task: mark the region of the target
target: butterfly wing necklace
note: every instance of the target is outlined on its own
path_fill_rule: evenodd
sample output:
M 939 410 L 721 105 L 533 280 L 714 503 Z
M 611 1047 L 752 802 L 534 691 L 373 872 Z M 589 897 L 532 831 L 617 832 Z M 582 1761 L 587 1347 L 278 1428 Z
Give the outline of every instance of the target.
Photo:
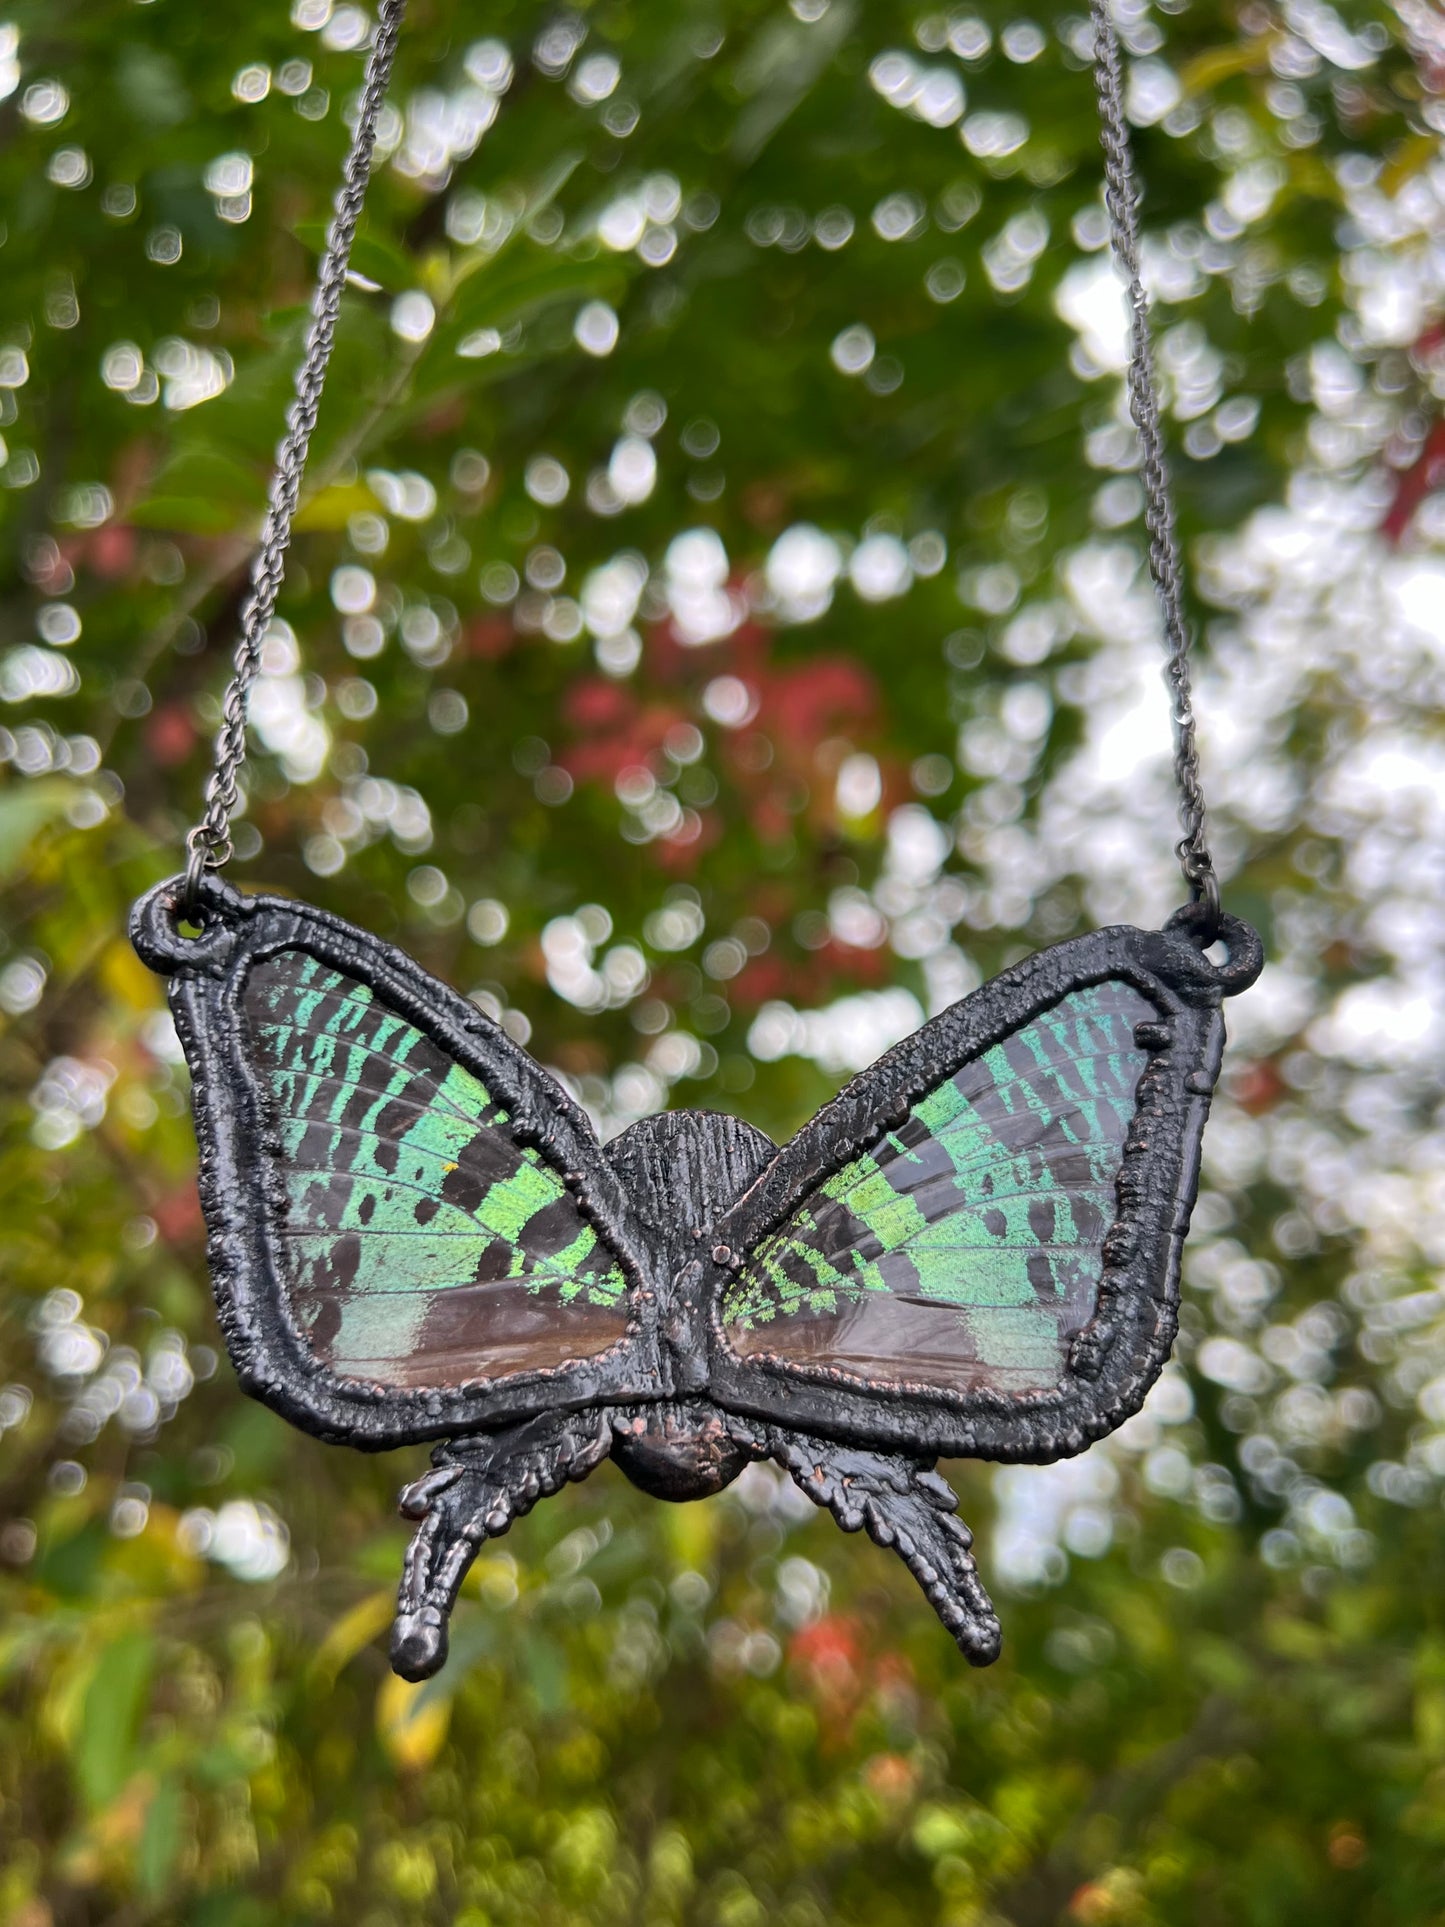
M 1200 1143 L 1224 1045 L 1221 999 L 1252 984 L 1263 961 L 1257 934 L 1222 909 L 1206 836 L 1179 567 L 1142 279 L 1119 49 L 1105 0 L 1091 0 L 1108 214 L 1130 301 L 1129 401 L 1140 438 L 1150 565 L 1163 616 L 1183 836 L 1177 854 L 1192 898 L 1159 932 L 1114 926 L 1047 948 L 1006 970 L 880 1058 L 781 1149 L 742 1120 L 687 1110 L 642 1119 L 604 1147 L 571 1097 L 500 1026 L 397 949 L 304 903 L 238 894 L 222 880 L 246 747 L 247 702 L 273 615 L 406 1 L 383 0 L 245 610 L 202 820 L 189 837 L 187 869 L 137 904 L 132 935 L 143 960 L 163 975 L 192 1078 L 202 1197 L 219 1318 L 242 1387 L 309 1433 L 366 1450 L 440 1440 L 400 1505 L 418 1525 L 406 1557 L 391 1648 L 396 1670 L 419 1680 L 444 1663 L 450 1610 L 476 1550 L 547 1495 L 611 1457 L 643 1491 L 675 1501 L 716 1493 L 753 1460 L 773 1460 L 847 1531 L 861 1530 L 902 1557 L 968 1660 L 990 1662 L 1001 1637 L 939 1456 L 1043 1463 L 1080 1451 L 1138 1410 L 1176 1335 L 1180 1253 L 1198 1186 Z

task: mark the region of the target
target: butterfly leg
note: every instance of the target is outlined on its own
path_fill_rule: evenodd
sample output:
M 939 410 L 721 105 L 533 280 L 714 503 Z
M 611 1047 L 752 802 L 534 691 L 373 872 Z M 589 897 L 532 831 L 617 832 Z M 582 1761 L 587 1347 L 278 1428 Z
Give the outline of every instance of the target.
M 865 1530 L 877 1544 L 892 1549 L 902 1558 L 966 1658 L 974 1665 L 989 1665 L 999 1654 L 1001 1635 L 999 1623 L 971 1556 L 972 1534 L 956 1513 L 957 1496 L 930 1464 L 903 1456 L 853 1449 L 834 1442 L 779 1432 L 771 1434 L 768 1453 L 789 1472 L 802 1491 L 833 1517 L 845 1531 Z
M 433 1453 L 433 1470 L 403 1489 L 399 1503 L 403 1516 L 421 1521 L 406 1554 L 391 1642 L 391 1666 L 401 1677 L 415 1681 L 431 1677 L 446 1662 L 450 1614 L 463 1580 L 482 1544 L 506 1532 L 512 1522 L 569 1481 L 584 1479 L 609 1453 L 612 1433 L 605 1413 L 547 1415 L 494 1434 L 478 1435 L 439 1446 Z

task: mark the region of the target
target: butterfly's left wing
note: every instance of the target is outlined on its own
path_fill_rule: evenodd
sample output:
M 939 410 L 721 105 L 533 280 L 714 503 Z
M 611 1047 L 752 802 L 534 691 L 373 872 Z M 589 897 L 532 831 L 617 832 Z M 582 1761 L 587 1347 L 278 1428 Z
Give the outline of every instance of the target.
M 177 927 L 175 886 L 163 886 L 139 905 L 132 929 L 142 957 L 169 976 L 171 1004 L 190 1066 L 211 1266 L 223 1329 L 242 1384 L 295 1422 L 325 1437 L 369 1448 L 514 1425 L 537 1415 L 659 1395 L 651 1243 L 585 1117 L 560 1087 L 487 1016 L 393 948 L 317 910 L 272 898 L 247 898 L 208 880 L 200 935 L 188 939 Z
M 1197 1185 L 1199 1143 L 1224 1043 L 1220 997 L 1252 981 L 1261 964 L 1257 937 L 1231 921 L 1229 964 L 1217 968 L 1182 931 L 1105 930 L 1042 952 L 996 978 L 879 1060 L 803 1130 L 716 1228 L 712 1242 L 720 1266 L 712 1322 L 711 1391 L 726 1408 L 820 1436 L 915 1453 L 1046 1461 L 1078 1450 L 1135 1411 L 1163 1362 L 1175 1332 L 1180 1251 Z

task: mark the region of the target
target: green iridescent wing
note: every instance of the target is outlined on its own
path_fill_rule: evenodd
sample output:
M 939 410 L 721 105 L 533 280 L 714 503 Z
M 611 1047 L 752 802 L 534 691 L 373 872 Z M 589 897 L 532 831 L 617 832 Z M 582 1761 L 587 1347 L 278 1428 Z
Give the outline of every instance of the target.
M 1125 981 L 1107 981 L 1074 990 L 916 1099 L 905 1116 L 803 1198 L 787 1218 L 750 1250 L 722 1296 L 723 1338 L 735 1356 L 844 1375 L 848 1379 L 953 1392 L 1040 1393 L 1060 1386 L 1073 1342 L 1095 1311 L 1136 1091 L 1149 1058 L 1134 1033 L 1160 1013 Z
M 263 1114 L 279 1158 L 282 1200 L 274 1237 L 290 1323 L 316 1361 L 332 1373 L 397 1388 L 451 1387 L 597 1356 L 619 1343 L 627 1330 L 626 1281 L 620 1263 L 585 1217 L 558 1169 L 512 1132 L 510 1113 L 476 1074 L 456 1062 L 370 987 L 296 948 L 259 960 L 247 978 L 240 1005 Z

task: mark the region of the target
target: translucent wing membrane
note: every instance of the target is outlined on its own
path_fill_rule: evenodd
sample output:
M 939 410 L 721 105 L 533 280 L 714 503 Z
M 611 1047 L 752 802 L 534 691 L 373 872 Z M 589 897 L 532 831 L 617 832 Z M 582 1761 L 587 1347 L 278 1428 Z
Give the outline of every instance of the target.
M 724 1334 L 736 1353 L 950 1391 L 1044 1392 L 1060 1384 L 1071 1343 L 1095 1311 L 1103 1266 L 1103 1243 L 1117 1215 L 1117 1183 L 1137 1088 L 1147 1060 L 1133 1033 L 1158 1010 L 1128 984 L 1112 980 L 1073 991 L 920 1098 L 902 1123 L 812 1191 L 786 1221 L 757 1245 L 723 1297 Z
M 481 1082 L 363 984 L 299 950 L 284 950 L 251 969 L 241 998 L 252 1061 L 280 1154 L 285 1206 L 277 1232 L 290 1319 L 316 1360 L 337 1373 L 398 1387 L 454 1387 L 479 1377 L 537 1370 L 598 1355 L 621 1340 L 627 1328 L 624 1274 L 552 1166 L 508 1130 L 509 1115 Z

